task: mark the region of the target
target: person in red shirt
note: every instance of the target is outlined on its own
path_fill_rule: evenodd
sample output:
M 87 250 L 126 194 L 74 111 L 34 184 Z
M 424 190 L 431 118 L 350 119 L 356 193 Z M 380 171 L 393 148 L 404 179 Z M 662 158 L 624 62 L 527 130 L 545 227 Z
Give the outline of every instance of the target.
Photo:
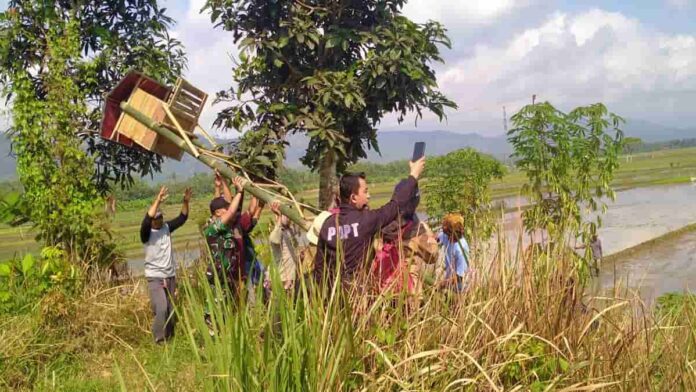
M 336 277 L 337 269 L 340 269 L 340 278 L 342 282 L 352 282 L 358 272 L 363 272 L 370 259 L 369 255 L 374 235 L 387 225 L 396 219 L 400 211 L 408 208 L 418 184 L 418 180 L 425 166 L 425 157 L 415 162 L 410 162 L 410 176 L 401 182 L 399 188 L 394 193 L 390 202 L 379 208 L 374 210 L 368 208 L 370 196 L 366 179 L 364 174 L 345 174 L 340 180 L 339 188 L 340 203 L 338 211 L 325 221 L 320 231 L 315 262 L 314 277 L 321 285 L 326 284 L 330 286 Z

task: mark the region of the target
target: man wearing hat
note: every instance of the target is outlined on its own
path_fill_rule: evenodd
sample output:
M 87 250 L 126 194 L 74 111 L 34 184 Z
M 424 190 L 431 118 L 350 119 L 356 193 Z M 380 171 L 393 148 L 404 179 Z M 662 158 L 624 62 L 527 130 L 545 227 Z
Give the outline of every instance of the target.
M 238 291 L 247 274 L 244 257 L 244 243 L 243 239 L 244 231 L 248 231 L 252 222 L 248 219 L 243 219 L 245 215 L 237 213 L 242 203 L 244 178 L 235 177 L 233 183 L 237 191 L 230 201 L 230 193 L 225 181 L 222 182 L 225 189 L 224 196 L 219 196 L 213 199 L 210 204 L 211 219 L 203 231 L 213 259 L 213 268 L 208 268 L 207 275 L 210 284 L 214 284 L 216 273 L 221 285 L 228 287 L 235 296 L 239 295 Z
M 147 280 L 151 306 L 154 316 L 152 331 L 156 343 L 162 343 L 173 336 L 175 322 L 172 301 L 176 288 L 176 281 L 175 277 L 177 265 L 174 258 L 171 239 L 171 234 L 187 221 L 189 210 L 189 205 L 192 195 L 191 189 L 187 187 L 184 193 L 182 207 L 179 216 L 172 220 L 165 222 L 163 215 L 159 207 L 168 198 L 168 189 L 163 185 L 141 223 L 140 237 L 145 249 L 144 274 Z

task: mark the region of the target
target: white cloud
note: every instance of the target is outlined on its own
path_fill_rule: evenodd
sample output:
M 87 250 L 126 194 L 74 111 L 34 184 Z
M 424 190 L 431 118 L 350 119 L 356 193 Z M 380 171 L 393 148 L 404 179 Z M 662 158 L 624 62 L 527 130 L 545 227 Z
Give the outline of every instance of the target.
M 419 129 L 445 129 L 491 133 L 502 133 L 502 107 L 507 106 L 508 117 L 531 99 L 532 93 L 563 108 L 600 101 L 607 103 L 610 109 L 620 114 L 658 121 L 660 117 L 676 119 L 687 118 L 696 121 L 696 115 L 690 106 L 696 99 L 696 36 L 685 34 L 668 34 L 650 29 L 639 20 L 617 12 L 593 9 L 578 13 L 553 12 L 543 19 L 537 19 L 541 9 L 532 7 L 546 2 L 535 0 L 500 0 L 480 1 L 410 0 L 404 11 L 406 15 L 420 22 L 430 19 L 440 20 L 451 30 L 452 38 L 459 45 L 452 50 L 443 52 L 449 60 L 445 65 L 438 65 L 438 81 L 443 91 L 459 105 L 459 110 L 449 112 L 447 124 L 440 124 L 429 114 L 419 125 Z M 208 92 L 212 103 L 215 92 L 232 86 L 233 57 L 237 52 L 230 33 L 214 28 L 207 13 L 199 14 L 205 0 L 191 0 L 181 12 L 174 33 L 185 44 L 189 60 L 189 68 L 185 75 L 190 82 Z M 211 108 L 209 103 L 200 121 L 203 128 L 210 129 L 217 112 L 223 108 L 224 103 Z M 397 125 L 394 115 L 383 120 L 382 129 L 413 129 L 413 116 L 404 125 Z M 515 16 L 520 12 L 537 16 L 521 20 Z M 182 3 L 170 0 L 180 8 Z
M 418 22 L 423 22 L 429 20 L 438 20 L 448 25 L 462 23 L 471 23 L 478 24 L 491 22 L 497 17 L 509 13 L 515 8 L 519 8 L 528 5 L 531 1 L 523 0 L 464 0 L 444 1 L 422 0 L 410 0 L 406 4 L 402 12 L 410 18 Z
M 444 92 L 458 103 L 460 110 L 449 115 L 449 123 L 441 128 L 497 133 L 502 131 L 502 106 L 507 106 L 508 115 L 530 101 L 532 94 L 563 108 L 601 101 L 606 103 L 609 109 L 625 116 L 654 119 L 660 116 L 695 120 L 692 106 L 696 98 L 696 37 L 691 35 L 673 35 L 652 31 L 636 20 L 621 14 L 594 9 L 579 14 L 555 13 L 539 26 L 522 31 L 499 45 L 476 45 L 472 54 L 449 63 L 439 70 L 439 84 Z M 438 127 L 436 123 L 431 121 L 424 123 L 428 127 Z M 393 127 L 393 122 L 387 120 L 386 126 Z M 488 124 L 488 129 L 474 128 Z

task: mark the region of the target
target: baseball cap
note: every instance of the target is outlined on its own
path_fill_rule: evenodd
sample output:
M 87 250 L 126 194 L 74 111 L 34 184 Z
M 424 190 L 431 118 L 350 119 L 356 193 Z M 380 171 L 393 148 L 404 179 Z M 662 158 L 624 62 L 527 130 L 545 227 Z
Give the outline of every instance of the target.
M 327 211 L 322 211 L 313 221 L 311 226 L 306 235 L 307 238 L 310 244 L 317 246 L 319 237 L 320 232 L 324 222 L 333 214 Z
M 211 214 L 215 213 L 216 210 L 220 209 L 224 209 L 228 208 L 230 204 L 224 197 L 220 196 L 220 197 L 215 198 L 211 201 L 210 206 L 210 210 Z

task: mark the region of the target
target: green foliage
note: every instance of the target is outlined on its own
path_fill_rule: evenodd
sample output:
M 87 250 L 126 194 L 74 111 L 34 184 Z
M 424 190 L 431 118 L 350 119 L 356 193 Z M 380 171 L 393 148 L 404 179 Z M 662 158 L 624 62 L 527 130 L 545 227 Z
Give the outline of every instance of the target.
M 13 74 L 14 99 L 12 108 L 14 132 L 14 148 L 17 154 L 17 172 L 25 191 L 22 197 L 23 209 L 38 230 L 38 238 L 50 245 L 60 244 L 72 254 L 83 251 L 88 241 L 95 236 L 92 230 L 94 209 L 99 200 L 97 191 L 92 181 L 93 162 L 82 149 L 80 140 L 73 131 L 80 123 L 79 115 L 87 112 L 79 88 L 69 76 L 67 66 L 80 51 L 76 33 L 76 20 L 64 26 L 55 24 L 47 35 L 48 49 L 43 83 L 46 89 L 44 98 L 37 97 L 28 71 Z
M 426 207 L 430 220 L 438 223 L 446 213 L 460 212 L 464 218 L 468 238 L 478 238 L 484 240 L 490 237 L 494 227 L 490 209 L 491 203 L 489 185 L 492 179 L 501 179 L 504 174 L 504 166 L 494 158 L 470 148 L 455 151 L 443 156 L 432 158 L 428 162 L 425 176 L 426 180 L 424 187 Z
M 146 175 L 159 168 L 161 158 L 153 154 L 102 140 L 98 135 L 102 113 L 103 96 L 131 69 L 137 69 L 163 81 L 172 82 L 181 72 L 186 61 L 180 43 L 168 35 L 167 29 L 173 22 L 158 5 L 156 1 L 139 1 L 135 0 L 92 2 L 9 0 L 7 10 L 0 13 L 0 94 L 8 100 L 18 100 L 20 93 L 33 95 L 37 102 L 46 100 L 52 88 L 47 63 L 54 56 L 56 48 L 49 44 L 53 36 L 61 35 L 69 23 L 75 31 L 76 47 L 62 66 L 63 77 L 73 79 L 78 100 L 83 107 L 74 114 L 73 133 L 83 139 L 96 164 L 96 170 L 90 168 L 98 183 L 98 189 L 104 192 L 109 188 L 109 181 L 117 181 L 126 184 L 132 180 L 131 173 Z M 15 121 L 13 127 L 20 125 Z
M 605 212 L 606 204 L 602 198 L 614 199 L 614 192 L 610 184 L 618 165 L 618 157 L 623 145 L 623 134 L 619 127 L 623 122 L 622 118 L 608 111 L 602 103 L 576 108 L 566 114 L 546 102 L 526 106 L 511 118 L 514 128 L 508 132 L 508 139 L 514 148 L 513 157 L 518 168 L 526 173 L 529 182 L 523 186 L 523 192 L 528 196 L 531 206 L 523 215 L 525 227 L 530 231 L 539 229 L 548 231 L 552 239 L 560 240 L 567 234 L 582 236 L 583 242 L 588 245 L 597 228 L 601 223 L 601 215 L 597 214 L 596 220 L 582 219 L 599 210 Z
M 691 309 L 692 311 L 696 309 L 696 295 L 692 294 L 674 293 L 666 293 L 656 299 L 657 307 L 657 314 L 663 317 L 673 318 L 681 314 L 685 308 Z
M 680 139 L 667 141 L 647 143 L 643 142 L 639 144 L 634 146 L 634 150 L 633 153 L 647 152 L 664 150 L 679 149 L 687 148 L 696 146 L 696 139 L 692 138 L 687 139 Z
M 133 185 L 127 188 L 115 190 L 114 195 L 119 202 L 125 201 L 146 200 L 148 205 L 152 202 L 152 198 L 157 194 L 162 185 L 167 186 L 171 194 L 183 194 L 185 188 L 190 187 L 193 191 L 194 195 L 200 196 L 213 193 L 214 189 L 213 180 L 213 175 L 208 173 L 198 173 L 184 181 L 181 180 L 177 181 L 172 180 L 155 184 L 138 179 L 134 180 Z
M 364 172 L 371 183 L 376 183 L 389 182 L 403 178 L 409 173 L 409 165 L 407 160 L 401 160 L 388 163 L 374 163 L 366 161 L 360 161 L 348 167 L 346 171 L 353 172 Z M 428 164 L 430 166 L 430 159 Z
M 180 323 L 191 346 L 193 362 L 223 377 L 205 377 L 203 390 L 265 390 L 274 391 L 339 390 L 350 376 L 356 353 L 349 310 L 339 301 L 338 294 L 326 299 L 325 306 L 321 306 L 318 298 L 312 298 L 303 284 L 300 289 L 297 302 L 285 294 L 277 270 L 271 268 L 271 286 L 273 291 L 267 304 L 259 307 L 246 306 L 243 299 L 239 302 L 234 300 L 226 293 L 227 289 L 217 280 L 212 288 L 208 283 L 202 269 L 192 275 L 198 279 L 192 281 L 187 274 L 182 280 L 180 287 L 182 305 L 179 309 Z M 204 322 L 206 313 L 210 315 L 214 337 L 208 333 L 210 327 Z
M 570 367 L 569 363 L 566 359 L 547 353 L 547 345 L 538 340 L 530 338 L 521 342 L 515 341 L 507 344 L 506 348 L 510 357 L 514 357 L 515 360 L 505 365 L 502 371 L 502 378 L 504 383 L 510 386 L 522 384 L 528 386 L 530 391 L 537 392 L 541 392 L 547 390 L 552 384 L 553 379 L 568 372 Z
M 48 34 L 48 55 L 43 82 L 47 93 L 42 99 L 36 96 L 29 72 L 17 72 L 14 76 L 14 98 L 13 102 L 14 146 L 17 156 L 17 171 L 25 190 L 22 197 L 28 216 L 38 230 L 38 238 L 51 245 L 61 244 L 71 252 L 80 251 L 92 237 L 92 217 L 98 198 L 97 190 L 91 180 L 93 163 L 81 148 L 81 142 L 73 131 L 79 124 L 79 115 L 85 113 L 86 109 L 77 85 L 68 75 L 66 66 L 80 52 L 76 32 L 76 21 L 64 26 L 55 25 Z
M 10 192 L 0 196 L 0 223 L 4 223 L 13 226 L 17 226 L 28 222 L 29 218 L 26 204 L 22 194 L 18 192 Z
M 40 260 L 35 259 L 31 254 L 27 254 L 21 259 L 14 259 L 0 263 L 0 313 L 18 313 L 26 311 L 37 304 L 39 300 L 51 290 L 60 290 L 66 293 L 73 293 L 80 287 L 78 270 L 67 259 L 67 252 L 55 247 L 47 247 L 42 250 Z
M 232 105 L 220 112 L 215 124 L 225 129 L 248 130 L 234 152 L 243 165 L 271 177 L 276 177 L 276 169 L 282 165 L 287 134 L 304 133 L 310 137 L 309 147 L 302 161 L 313 170 L 320 170 L 320 200 L 326 201 L 337 173 L 366 155 L 367 149 L 377 149 L 376 126 L 385 114 L 397 111 L 400 121 L 410 112 L 415 112 L 419 118 L 424 110 L 430 110 L 442 118 L 446 107 L 457 106 L 438 91 L 432 62 L 442 61 L 438 46 L 450 44 L 442 25 L 432 21 L 417 25 L 399 13 L 405 1 L 312 2 L 249 0 L 233 1 L 209 0 L 205 7 L 215 25 L 232 32 L 240 51 L 239 66 L 234 70 L 235 87 L 218 95 L 217 101 L 231 101 Z

